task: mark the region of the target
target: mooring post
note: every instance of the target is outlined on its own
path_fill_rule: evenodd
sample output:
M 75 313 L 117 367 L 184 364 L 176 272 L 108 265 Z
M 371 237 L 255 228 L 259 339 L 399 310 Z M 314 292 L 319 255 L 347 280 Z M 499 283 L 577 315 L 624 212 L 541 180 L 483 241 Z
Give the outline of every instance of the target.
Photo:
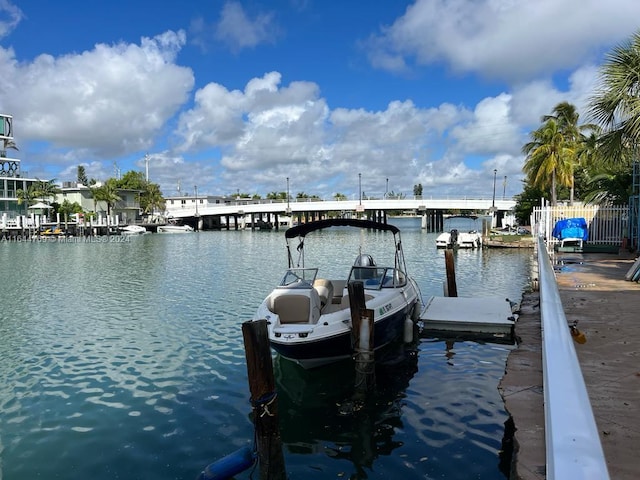
M 446 275 L 447 279 L 445 291 L 445 296 L 452 297 L 457 297 L 457 288 L 455 274 L 455 266 L 454 262 L 453 251 L 449 249 L 445 249 L 445 255 Z
M 277 397 L 266 320 L 243 322 L 242 328 L 247 366 L 248 378 L 252 403 L 259 463 L 260 467 L 260 478 L 274 480 L 286 479 L 285 465 L 281 439 L 279 429 Z
M 356 400 L 361 400 L 375 387 L 374 338 L 374 311 L 366 309 L 366 305 L 363 282 L 358 281 L 348 283 L 348 288 L 352 326 L 352 344 L 355 355 L 356 369 L 356 373 L 355 382 L 356 390 L 355 394 Z

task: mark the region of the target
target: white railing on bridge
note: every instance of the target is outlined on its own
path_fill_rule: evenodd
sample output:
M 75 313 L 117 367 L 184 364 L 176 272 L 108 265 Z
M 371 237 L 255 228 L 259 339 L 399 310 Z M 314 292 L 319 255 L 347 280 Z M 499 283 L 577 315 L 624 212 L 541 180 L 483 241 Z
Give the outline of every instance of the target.
M 608 480 L 609 476 L 599 434 L 567 321 L 556 282 L 555 275 L 543 238 L 538 236 L 537 250 L 543 352 L 543 376 L 546 453 L 546 478 L 550 480 Z
M 583 218 L 587 221 L 589 235 L 588 242 L 596 244 L 613 245 L 620 245 L 623 239 L 628 237 L 628 229 L 629 209 L 625 206 L 605 206 L 576 204 L 572 206 L 546 206 L 534 208 L 531 219 L 531 225 L 539 225 L 539 233 L 545 237 L 549 248 L 553 248 L 559 241 L 552 236 L 553 229 L 557 221 L 568 218 Z
M 281 200 L 240 199 L 216 203 L 210 203 L 204 200 L 193 197 L 188 199 L 182 198 L 173 205 L 169 198 L 166 207 L 168 214 L 175 217 L 193 217 L 196 213 L 201 216 L 212 215 L 244 215 L 254 213 L 271 213 L 324 211 L 398 210 L 405 211 L 415 210 L 463 210 L 479 212 L 486 212 L 494 206 L 496 210 L 508 211 L 515 207 L 514 199 L 502 200 L 487 198 L 424 198 L 420 197 L 397 199 L 330 200 L 311 199 Z

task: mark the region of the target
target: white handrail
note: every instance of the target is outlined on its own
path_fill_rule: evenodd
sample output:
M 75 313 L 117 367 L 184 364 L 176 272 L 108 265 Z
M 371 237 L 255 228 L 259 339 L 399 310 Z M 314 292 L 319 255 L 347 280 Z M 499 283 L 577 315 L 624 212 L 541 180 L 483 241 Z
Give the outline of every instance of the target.
M 567 321 L 563 308 L 553 269 L 543 238 L 539 235 L 537 247 L 538 254 L 540 302 L 542 329 L 544 397 L 547 480 L 609 480 L 609 476 L 599 434 Z

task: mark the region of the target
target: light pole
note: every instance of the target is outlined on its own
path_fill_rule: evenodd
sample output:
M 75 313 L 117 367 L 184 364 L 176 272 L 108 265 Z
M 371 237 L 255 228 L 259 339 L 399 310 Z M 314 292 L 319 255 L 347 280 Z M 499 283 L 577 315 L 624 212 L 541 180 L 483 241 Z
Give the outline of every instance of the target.
M 496 183 L 496 179 L 497 169 L 494 169 L 493 190 L 492 209 L 494 212 L 495 210 L 495 201 Z
M 506 189 L 507 181 L 507 177 L 505 174 L 504 178 L 503 187 L 503 200 L 507 199 L 506 198 Z
M 388 186 L 389 180 L 390 179 L 386 178 L 386 182 L 385 195 L 385 201 L 388 195 Z
M 199 215 L 198 210 L 198 194 L 197 185 L 194 186 L 195 202 L 195 215 L 196 219 Z
M 289 214 L 291 210 L 290 209 L 290 204 L 289 185 L 289 177 L 286 177 L 287 187 L 287 214 Z
M 361 181 L 361 173 L 358 174 L 359 178 L 359 205 L 362 205 L 362 198 Z

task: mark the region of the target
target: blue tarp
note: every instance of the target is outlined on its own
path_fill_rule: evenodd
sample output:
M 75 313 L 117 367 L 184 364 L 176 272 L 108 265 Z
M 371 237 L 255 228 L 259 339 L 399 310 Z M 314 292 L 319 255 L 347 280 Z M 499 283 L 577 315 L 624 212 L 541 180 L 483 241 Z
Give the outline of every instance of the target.
M 588 240 L 588 228 L 586 220 L 583 218 L 569 218 L 567 219 L 559 220 L 555 225 L 552 234 L 552 236 L 560 240 L 571 238 L 580 239 L 584 241 Z

